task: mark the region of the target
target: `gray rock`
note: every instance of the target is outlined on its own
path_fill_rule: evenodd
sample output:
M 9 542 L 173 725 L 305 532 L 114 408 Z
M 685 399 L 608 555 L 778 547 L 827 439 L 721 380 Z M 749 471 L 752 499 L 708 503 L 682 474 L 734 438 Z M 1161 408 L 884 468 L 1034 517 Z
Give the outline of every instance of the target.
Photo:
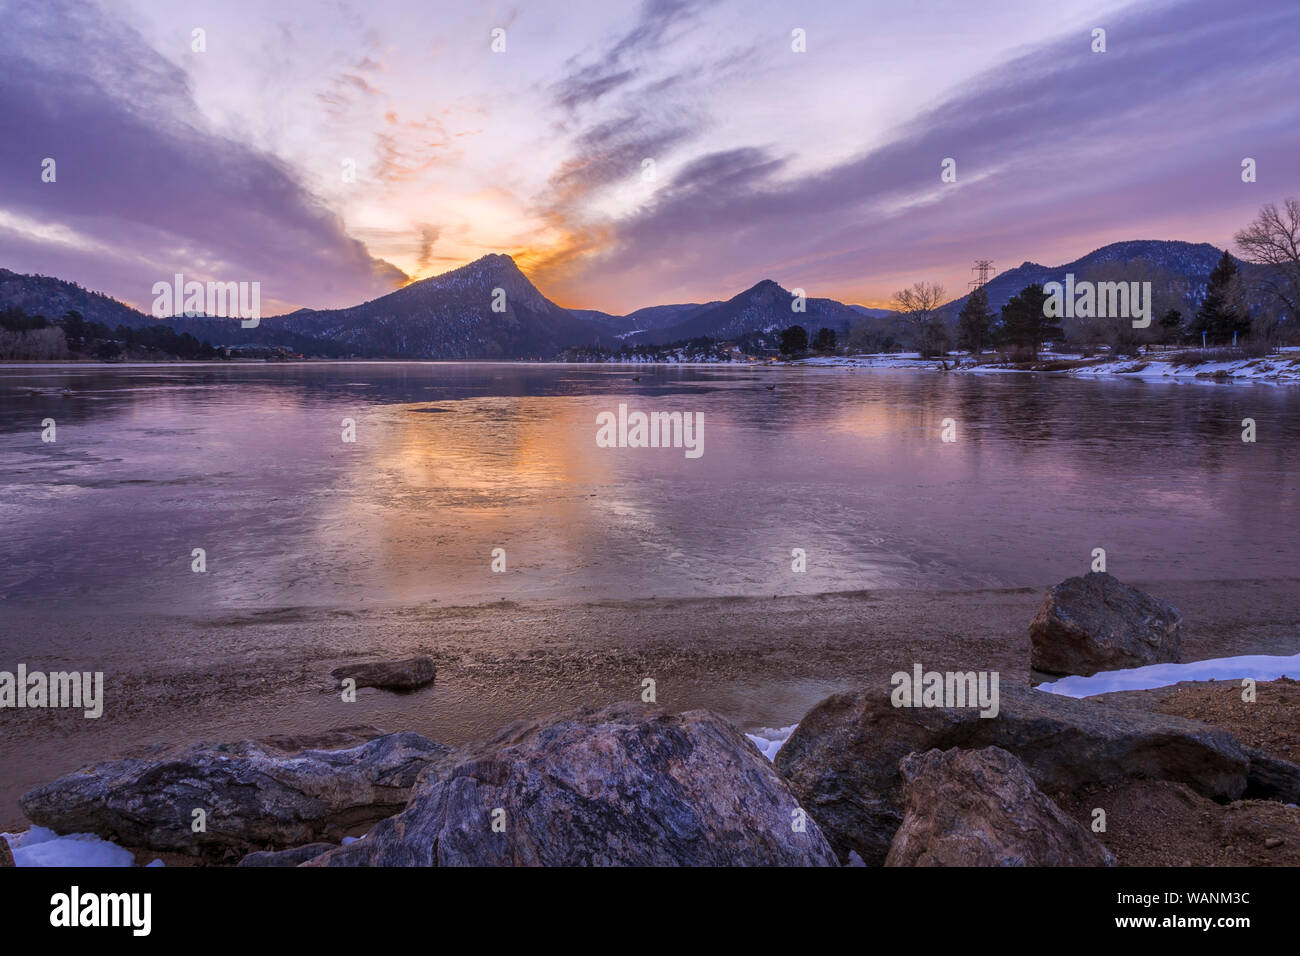
M 340 683 L 345 679 L 351 678 L 357 687 L 371 687 L 395 691 L 408 691 L 420 688 L 434 681 L 436 677 L 436 663 L 429 657 L 414 657 L 396 661 L 360 663 L 341 666 L 331 671 L 331 676 Z
M 1090 700 L 1078 700 L 1005 683 L 1000 688 L 999 716 L 983 719 L 974 708 L 892 707 L 888 687 L 833 695 L 808 712 L 777 756 L 775 767 L 790 780 L 797 798 L 816 820 L 842 861 L 854 849 L 870 865 L 882 863 L 903 816 L 901 760 L 910 753 L 934 749 L 1000 747 L 1020 758 L 1041 790 L 1052 792 L 1131 779 L 1180 781 L 1210 799 L 1234 800 L 1245 791 L 1249 760 L 1234 737 L 1224 731 L 1196 721 L 1144 712 Z
M 1255 749 L 1247 748 L 1246 752 L 1249 759 L 1247 786 L 1243 796 L 1249 799 L 1267 799 L 1280 801 L 1284 803 L 1300 803 L 1300 766 Z
M 1031 641 L 1031 669 L 1055 675 L 1090 675 L 1100 671 L 1179 661 L 1181 646 L 1181 616 L 1175 607 L 1105 573 L 1092 572 L 1082 577 L 1072 577 L 1050 589 L 1029 628 Z
M 248 854 L 239 861 L 237 867 L 295 867 L 335 848 L 335 843 L 314 843 L 279 851 L 258 851 Z
M 1020 761 L 1001 748 L 991 747 L 978 750 L 935 750 L 907 756 L 900 764 L 903 787 L 904 816 L 885 860 L 885 866 L 1112 866 L 1115 857 L 1084 827 L 1063 812 L 1039 790 Z
M 420 770 L 451 750 L 414 733 L 382 734 L 369 728 L 307 737 L 278 737 L 221 745 L 199 744 L 179 752 L 156 748 L 146 754 L 84 768 L 25 793 L 19 803 L 30 821 L 62 833 L 90 832 L 129 847 L 195 853 L 217 860 L 235 858 L 260 849 L 288 849 L 324 839 L 337 843 L 348 832 L 368 826 L 404 807 Z M 196 833 L 191 829 L 196 808 L 206 813 L 206 831 Z
M 756 748 L 725 720 L 705 710 L 672 715 L 637 704 L 622 704 L 512 725 L 490 740 L 426 769 L 405 812 L 376 825 L 361 841 L 332 850 L 307 866 L 593 865 L 837 865 L 834 854 L 814 822 L 803 814 L 786 784 Z M 805 828 L 795 832 L 796 818 Z

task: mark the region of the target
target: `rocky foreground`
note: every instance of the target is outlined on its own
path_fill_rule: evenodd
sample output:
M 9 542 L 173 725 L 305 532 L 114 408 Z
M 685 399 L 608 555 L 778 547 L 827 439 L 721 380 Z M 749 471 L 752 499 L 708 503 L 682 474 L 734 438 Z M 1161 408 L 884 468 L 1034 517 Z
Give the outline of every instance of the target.
M 255 866 L 624 865 L 1099 865 L 1202 860 L 1208 834 L 1216 862 L 1293 863 L 1300 846 L 1300 766 L 1243 744 L 1224 728 L 1179 716 L 1136 710 L 1130 701 L 1074 700 L 1015 685 L 1003 688 L 1000 715 L 988 720 L 969 708 L 895 708 L 879 688 L 832 696 L 808 714 L 772 764 L 731 724 L 706 710 L 674 715 L 643 704 L 623 704 L 512 725 L 483 743 L 451 751 L 417 735 L 353 729 L 328 738 L 251 741 L 100 764 L 28 792 L 22 806 L 30 821 L 62 833 L 89 832 L 169 862 Z M 1296 685 L 1282 681 L 1258 686 L 1261 703 Z M 1104 832 L 1093 827 L 1099 808 L 1109 817 Z M 1198 845 L 1180 856 L 1178 845 L 1185 837 Z
M 1003 680 L 995 717 L 969 706 L 899 706 L 885 683 L 829 696 L 805 716 L 772 764 L 728 721 L 704 709 L 675 714 L 645 704 L 617 704 L 513 724 L 486 740 L 452 750 L 416 734 L 356 728 L 308 738 L 274 738 L 160 751 L 87 767 L 25 793 L 20 804 L 29 821 L 60 833 L 92 833 L 168 863 L 256 866 L 675 865 L 1095 866 L 1157 864 L 1296 864 L 1300 859 L 1300 772 L 1290 748 L 1300 740 L 1300 696 L 1293 681 L 1261 682 L 1248 703 L 1236 683 L 1134 692 L 1077 700 Z M 1114 663 L 1178 660 L 1178 611 L 1103 574 L 1065 581 L 1047 595 L 1030 630 L 1035 664 L 1092 674 Z M 433 678 L 420 660 L 334 675 L 407 687 Z

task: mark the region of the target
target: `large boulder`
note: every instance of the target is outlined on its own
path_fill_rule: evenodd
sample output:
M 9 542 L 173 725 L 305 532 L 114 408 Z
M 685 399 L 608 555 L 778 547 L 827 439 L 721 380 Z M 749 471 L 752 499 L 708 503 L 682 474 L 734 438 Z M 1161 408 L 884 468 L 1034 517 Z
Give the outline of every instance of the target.
M 341 685 L 343 680 L 352 679 L 356 688 L 371 687 L 393 691 L 412 691 L 433 682 L 436 677 L 436 663 L 429 657 L 413 657 L 404 660 L 360 663 L 340 666 L 331 671 L 331 676 Z
M 35 823 L 62 833 L 92 833 L 129 847 L 194 853 L 218 860 L 238 858 L 259 849 L 285 849 L 319 841 L 337 842 L 350 831 L 361 830 L 404 807 L 421 769 L 451 751 L 415 733 L 382 734 L 367 727 L 308 737 L 281 737 L 219 745 L 201 744 L 179 751 L 152 750 L 146 754 L 83 768 L 24 794 L 20 801 L 24 814 Z M 196 810 L 203 810 L 204 830 L 195 833 Z
M 1084 576 L 1070 578 L 1050 589 L 1029 628 L 1031 641 L 1031 669 L 1055 675 L 1090 675 L 1100 671 L 1179 661 L 1181 646 L 1181 615 L 1172 605 L 1124 583 L 1104 572 L 1092 572 Z
M 935 750 L 907 756 L 900 764 L 903 787 L 904 816 L 885 860 L 885 866 L 1113 866 L 1115 858 L 1090 832 L 1060 809 L 1040 791 L 1020 761 L 1001 748 L 991 747 L 978 750 Z
M 817 822 L 843 862 L 855 850 L 867 864 L 881 864 L 904 815 L 900 761 L 910 753 L 934 749 L 1000 747 L 1020 758 L 1039 787 L 1050 793 L 1134 778 L 1181 782 L 1210 799 L 1231 800 L 1241 796 L 1246 787 L 1249 759 L 1232 735 L 1200 722 L 1051 694 L 1020 685 L 1001 684 L 998 716 L 984 719 L 976 708 L 894 707 L 886 688 L 832 695 L 808 712 L 776 757 L 775 767 L 790 780 L 797 798 Z
M 10 846 L 4 836 L 0 834 L 0 868 L 7 867 L 14 867 L 15 863 Z
M 362 839 L 310 861 L 306 866 L 595 865 L 837 865 L 836 857 L 815 823 L 803 813 L 788 787 L 754 745 L 723 719 L 705 710 L 673 715 L 637 704 L 616 704 L 600 710 L 586 709 L 559 717 L 515 723 L 491 739 L 426 769 L 405 812 L 378 824 Z

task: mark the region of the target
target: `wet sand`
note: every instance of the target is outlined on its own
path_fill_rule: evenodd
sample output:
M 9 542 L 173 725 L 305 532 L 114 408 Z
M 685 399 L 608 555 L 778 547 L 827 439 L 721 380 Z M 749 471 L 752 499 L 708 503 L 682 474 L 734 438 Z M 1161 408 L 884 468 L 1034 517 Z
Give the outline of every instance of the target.
M 489 734 L 515 719 L 640 697 L 644 678 L 655 680 L 657 703 L 671 710 L 713 709 L 745 730 L 789 726 L 828 693 L 872 683 L 887 687 L 890 674 L 921 662 L 927 669 L 998 670 L 1004 680 L 1028 680 L 1028 623 L 1043 597 L 1041 588 L 946 591 L 883 590 L 769 598 L 645 600 L 575 604 L 506 602 L 468 607 L 421 606 L 358 611 L 299 608 L 205 617 L 76 614 L 45 609 L 6 608 L 1 669 L 103 670 L 105 685 L 104 716 L 94 721 L 68 710 L 0 710 L 0 829 L 25 829 L 17 798 L 27 789 L 90 762 L 120 757 L 141 746 L 226 740 L 370 724 L 390 731 L 413 730 L 452 746 Z M 1174 603 L 1184 614 L 1184 661 L 1242 654 L 1300 653 L 1300 578 L 1217 582 L 1129 581 Z M 406 657 L 426 653 L 439 663 L 436 684 L 407 695 L 362 688 L 355 703 L 343 703 L 328 673 L 349 660 Z

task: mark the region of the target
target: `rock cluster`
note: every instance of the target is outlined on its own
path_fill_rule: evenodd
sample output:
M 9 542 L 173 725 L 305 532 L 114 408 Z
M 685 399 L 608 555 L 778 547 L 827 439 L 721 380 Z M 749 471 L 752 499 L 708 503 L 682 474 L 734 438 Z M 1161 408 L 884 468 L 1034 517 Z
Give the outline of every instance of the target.
M 1240 798 L 1247 785 L 1249 759 L 1232 735 L 1205 724 L 1041 692 L 1027 686 L 1003 684 L 998 717 L 982 718 L 974 708 L 901 708 L 893 706 L 885 687 L 829 696 L 806 715 L 776 757 L 776 768 L 790 780 L 800 801 L 815 819 L 843 861 L 855 850 L 867 864 L 882 864 L 905 812 L 900 764 L 907 755 L 931 750 L 999 748 L 1017 756 L 1040 788 L 1055 791 L 1134 778 L 1178 781 L 1215 800 Z
M 996 707 L 958 706 L 961 700 L 903 707 L 885 685 L 829 696 L 806 714 L 771 764 L 733 725 L 707 710 L 673 714 L 640 704 L 619 704 L 515 723 L 484 741 L 454 751 L 413 733 L 384 734 L 372 728 L 149 752 L 79 770 L 25 794 L 20 803 L 31 821 L 62 833 L 92 833 L 135 849 L 188 852 L 209 861 L 251 866 L 650 865 L 1108 866 L 1115 862 L 1110 850 L 1048 796 L 1128 787 L 1162 787 L 1224 803 L 1246 797 L 1294 803 L 1300 800 L 1300 766 L 1241 745 L 1231 733 L 1205 723 L 1095 700 L 1077 700 L 1002 680 Z M 1030 627 L 1034 670 L 1078 674 L 1178 658 L 1180 621 L 1177 610 L 1104 574 L 1091 574 L 1053 587 Z M 337 667 L 332 676 L 366 685 L 407 691 L 435 679 L 432 659 Z M 0 841 L 0 866 L 13 865 L 7 845 Z
M 803 813 L 788 786 L 756 748 L 725 720 L 705 710 L 674 715 L 630 704 L 514 724 L 491 739 L 430 767 L 422 776 L 405 811 L 375 827 L 365 838 L 312 860 L 310 866 L 589 865 L 835 865 L 835 857 L 816 824 Z

